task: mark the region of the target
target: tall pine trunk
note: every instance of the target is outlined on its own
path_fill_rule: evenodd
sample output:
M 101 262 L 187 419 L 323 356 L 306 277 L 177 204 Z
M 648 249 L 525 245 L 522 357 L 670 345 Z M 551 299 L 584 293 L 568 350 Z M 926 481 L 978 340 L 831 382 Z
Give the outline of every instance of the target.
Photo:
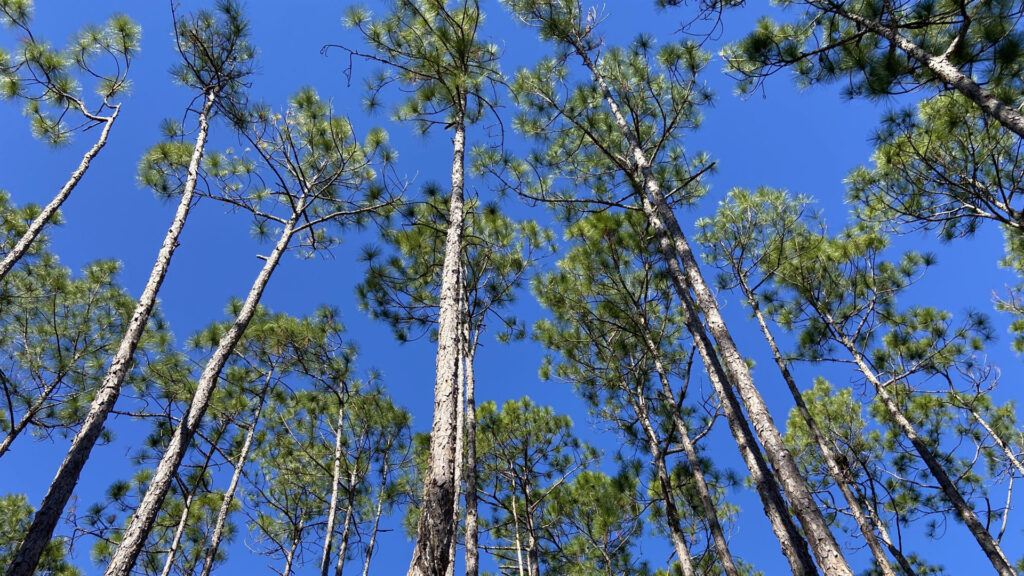
M 822 314 L 834 336 L 850 354 L 858 368 L 875 390 L 887 411 L 904 436 L 910 441 L 915 450 L 939 485 L 942 491 L 976 540 L 1000 576 L 1016 576 L 1015 571 L 997 543 L 968 504 L 942 464 L 924 439 L 922 439 L 913 425 L 907 418 L 893 397 L 851 339 L 835 330 L 833 318 L 827 314 Z
M 801 475 L 750 375 L 748 366 L 739 352 L 719 311 L 717 302 L 700 271 L 695 258 L 653 174 L 649 161 L 637 142 L 606 81 L 582 44 L 576 50 L 590 71 L 613 115 L 622 135 L 628 143 L 638 174 L 643 181 L 645 213 L 654 229 L 671 241 L 672 260 L 678 259 L 681 263 L 686 282 L 690 286 L 707 323 L 707 330 L 714 339 L 721 357 L 721 365 L 728 377 L 723 387 L 730 383 L 735 387 L 744 403 L 754 428 L 787 496 L 807 536 L 807 542 L 826 576 L 854 576 L 812 495 L 806 481 Z M 696 309 L 687 312 L 689 325 L 696 327 Z M 816 573 L 802 562 L 797 573 Z M 714 351 L 705 349 L 701 354 L 706 366 L 708 358 Z
M 6 576 L 30 576 L 34 574 L 43 550 L 48 543 L 79 478 L 81 472 L 100 435 L 107 417 L 115 404 L 137 348 L 156 302 L 157 294 L 165 277 L 190 209 L 209 129 L 209 119 L 216 97 L 216 92 L 207 92 L 199 118 L 199 129 L 188 167 L 186 181 L 173 221 L 166 235 L 145 288 L 136 306 L 125 333 L 79 431 L 74 438 L 70 448 L 34 517 L 14 560 L 6 572 Z
M 322 549 L 320 568 L 320 576 L 328 576 L 329 566 L 330 566 L 332 545 L 334 538 L 334 528 L 336 519 L 341 471 L 342 448 L 344 417 L 344 399 L 339 393 L 339 408 L 333 457 L 332 485 L 326 524 L 324 542 Z
M 362 576 L 368 576 L 369 568 L 376 542 L 376 537 L 379 530 L 379 521 L 382 514 L 383 507 L 387 485 L 387 478 L 389 471 L 389 464 L 387 459 L 387 455 L 391 448 L 390 442 L 383 452 L 384 456 L 382 464 L 381 479 L 376 507 L 369 540 L 366 550 L 365 562 L 363 567 Z
M 187 494 L 183 504 L 184 507 L 167 553 L 163 567 L 159 576 L 169 576 L 173 567 L 174 563 L 180 543 L 189 519 L 194 493 L 198 486 Z
M 353 464 L 348 479 L 348 505 L 346 508 L 345 518 L 343 522 L 338 555 L 335 570 L 335 576 L 342 576 L 347 557 L 348 545 L 355 504 L 355 493 L 358 467 Z
M 645 344 L 653 358 L 661 387 L 661 396 L 671 412 L 673 424 L 687 460 L 708 526 L 715 544 L 715 550 L 726 576 L 739 576 L 739 572 L 725 538 L 724 531 L 718 516 L 718 511 L 708 485 L 687 426 L 678 410 L 673 409 L 676 404 L 676 399 L 671 387 L 666 370 L 662 362 L 661 355 L 648 334 L 644 334 Z
M 459 341 L 461 306 L 458 298 L 464 217 L 464 164 L 466 133 L 465 116 L 466 98 L 463 94 L 457 106 L 453 144 L 452 185 L 440 293 L 438 337 L 433 420 L 430 437 L 430 460 L 425 475 L 421 511 L 417 529 L 416 543 L 407 576 L 445 576 L 451 544 L 455 532 L 454 511 L 455 450 L 456 436 Z
M 54 197 L 33 220 L 25 232 L 11 250 L 4 257 L 0 263 L 0 283 L 22 257 L 26 254 L 40 234 L 47 223 L 57 212 L 70 195 L 87 171 L 92 161 L 106 144 L 109 133 L 118 115 L 121 104 L 115 106 L 110 116 L 102 117 L 86 113 L 89 119 L 96 121 L 102 121 L 104 125 L 99 137 L 92 147 L 84 154 L 77 168 Z
M 203 567 L 200 576 L 210 576 L 223 534 L 224 529 L 230 509 L 248 457 L 262 411 L 266 396 L 269 390 L 273 372 L 273 367 L 268 375 L 258 398 L 258 402 L 253 414 L 250 426 L 245 437 L 238 457 L 235 463 L 232 477 L 226 490 L 221 504 L 204 558 Z
M 465 405 L 466 345 L 462 328 L 465 323 L 464 319 L 469 310 L 463 310 L 459 323 L 459 351 L 457 386 L 458 387 L 457 398 L 456 430 L 455 449 L 455 469 L 453 505 L 453 521 L 457 530 L 459 519 L 461 489 L 464 470 L 464 437 Z M 446 576 L 454 576 L 457 546 L 457 537 L 452 537 Z M 460 270 L 460 292 L 459 296 L 460 308 L 465 300 L 464 293 L 465 289 L 464 280 Z
M 951 86 L 1008 130 L 1024 139 L 1024 115 L 1015 107 L 1006 105 L 994 95 L 958 69 L 945 55 L 937 55 L 930 53 L 907 38 L 894 29 L 877 20 L 864 17 L 847 11 L 840 4 L 836 11 L 840 16 L 848 19 L 878 35 L 884 37 L 894 46 L 905 53 L 910 59 L 918 62 L 927 68 L 941 83 Z
M 235 320 L 229 329 L 221 338 L 216 349 L 203 370 L 190 406 L 178 425 L 143 498 L 136 510 L 122 540 L 105 572 L 105 576 L 128 576 L 147 538 L 170 486 L 170 481 L 180 464 L 207 409 L 213 392 L 219 380 L 221 372 L 256 311 L 260 298 L 291 239 L 296 222 L 305 211 L 305 200 L 300 199 L 277 242 L 252 286 Z
M 828 470 L 844 498 L 857 525 L 883 576 L 897 576 L 890 564 L 871 524 L 850 486 L 853 480 L 852 476 L 848 475 L 849 470 L 840 466 L 835 455 L 810 412 L 768 325 L 758 303 L 757 297 L 748 285 L 745 278 L 739 278 L 741 288 L 753 312 L 761 330 L 772 352 L 773 358 L 794 400 L 796 406 L 824 460 Z
M 674 549 L 679 562 L 682 576 L 696 576 L 697 572 L 694 567 L 691 555 L 685 540 L 667 466 L 665 452 L 660 439 L 650 419 L 650 412 L 643 394 L 643 390 L 636 390 L 636 395 L 632 396 L 630 390 L 626 393 L 631 396 L 631 402 L 640 424 L 648 440 L 648 448 L 651 454 L 662 499 L 664 504 L 665 520 Z
M 466 489 L 465 502 L 466 507 L 465 550 L 466 576 L 478 576 L 479 568 L 479 548 L 477 476 L 476 437 L 475 391 L 474 364 L 477 334 L 470 336 L 471 332 L 468 319 L 465 319 L 463 330 L 465 349 L 466 425 L 466 438 L 465 443 L 466 451 L 465 474 Z

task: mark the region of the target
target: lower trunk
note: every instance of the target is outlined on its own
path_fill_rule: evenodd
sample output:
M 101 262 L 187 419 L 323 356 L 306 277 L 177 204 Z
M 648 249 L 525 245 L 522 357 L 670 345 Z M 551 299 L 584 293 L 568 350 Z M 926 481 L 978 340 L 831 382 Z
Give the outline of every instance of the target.
M 688 281 L 677 259 L 675 250 L 665 228 L 648 199 L 643 197 L 643 207 L 658 236 L 661 249 L 669 268 L 670 278 L 682 304 L 685 323 L 694 340 L 694 344 L 705 366 L 711 384 L 722 403 L 722 410 L 743 459 L 751 475 L 751 479 L 762 502 L 764 510 L 793 573 L 799 575 L 817 575 L 817 570 L 808 550 L 808 544 L 794 523 L 774 477 L 757 445 L 750 427 L 723 367 L 716 354 L 712 342 L 698 316 L 697 308 L 687 287 Z
M 466 564 L 466 576 L 478 576 L 479 568 L 478 533 L 478 504 L 476 476 L 477 472 L 476 451 L 476 432 L 474 364 L 476 341 L 475 335 L 466 350 L 466 460 L 465 464 L 466 492 L 465 500 L 466 506 L 465 552 Z
M 339 394 L 339 408 L 337 424 L 335 435 L 335 444 L 333 457 L 332 484 L 324 541 L 321 558 L 320 571 L 320 576 L 328 576 L 329 567 L 331 558 L 331 550 L 334 537 L 334 528 L 336 516 L 339 491 L 339 485 L 341 478 L 341 465 L 344 418 L 344 399 Z
M 718 517 L 718 511 L 703 472 L 686 424 L 678 410 L 672 409 L 676 404 L 675 398 L 659 353 L 650 338 L 645 336 L 645 343 L 653 356 L 661 387 L 661 393 L 664 400 L 670 408 L 673 424 L 688 462 L 698 495 L 715 545 L 716 553 L 726 576 L 738 576 L 739 572 L 725 538 L 724 531 Z
M 905 437 L 909 440 L 951 504 L 972 534 L 1000 576 L 1015 576 L 1016 573 L 995 540 L 978 518 L 974 511 L 968 504 L 942 464 L 906 417 L 886 387 L 880 380 L 851 340 L 842 335 L 835 333 L 840 342 L 851 355 L 862 373 L 875 389 L 887 411 Z M 826 318 L 830 323 L 832 318 Z
M 301 541 L 302 532 L 304 525 L 304 521 L 300 519 L 300 521 L 295 532 L 291 545 L 285 556 L 285 565 L 281 573 L 281 576 L 290 576 L 295 554 L 299 544 Z M 305 514 L 305 511 L 301 511 L 300 516 Z
M 193 497 L 193 493 L 189 493 L 186 498 L 183 504 L 184 507 L 178 524 L 175 531 L 171 544 L 166 556 L 164 565 L 159 576 L 169 576 L 183 535 L 188 522 Z
M 463 471 L 463 464 L 465 405 L 464 401 L 465 391 L 466 358 L 465 354 L 466 346 L 461 326 L 464 322 L 460 322 L 460 357 L 458 362 L 457 393 L 456 435 L 455 446 L 455 464 L 453 520 L 457 530 L 459 520 L 460 498 Z M 454 576 L 457 542 L 457 537 L 452 537 L 446 576 Z M 460 294 L 460 303 L 465 299 Z M 461 318 L 465 318 L 465 311 Z
M 104 126 L 99 137 L 92 147 L 84 154 L 77 169 L 72 173 L 69 179 L 54 198 L 47 204 L 33 220 L 26 231 L 12 249 L 8 252 L 0 263 L 0 282 L 4 279 L 22 257 L 26 254 L 40 234 L 45 225 L 57 212 L 73 191 L 88 169 L 91 162 L 105 145 L 110 131 L 118 115 L 120 104 L 113 108 L 111 115 L 103 120 Z
M 459 341 L 461 306 L 458 298 L 464 217 L 463 178 L 465 147 L 465 122 L 461 112 L 456 119 L 453 145 L 452 190 L 449 208 L 449 220 L 441 278 L 438 329 L 438 350 L 436 359 L 433 418 L 430 436 L 430 460 L 424 476 L 424 486 L 415 546 L 407 576 L 444 576 L 448 567 L 450 550 L 455 531 L 454 511 L 455 449 L 456 435 Z M 457 109 L 465 110 L 465 100 Z
M 665 520 L 668 530 L 683 576 L 696 576 L 696 571 L 693 564 L 691 555 L 685 540 L 672 488 L 672 483 L 666 464 L 664 450 L 661 445 L 661 441 L 651 421 L 642 389 L 631 400 L 639 422 L 647 437 L 649 450 L 652 457 L 665 512 Z
M 227 517 L 248 456 L 261 414 L 265 398 L 269 388 L 273 373 L 273 368 L 268 375 L 252 418 L 251 424 L 247 432 L 238 457 L 235 463 L 233 474 L 226 491 L 221 505 L 204 559 L 204 563 L 200 576 L 210 576 L 215 559 L 218 551 Z
M 335 570 L 335 576 L 342 576 L 345 563 L 347 559 L 348 542 L 350 537 L 350 532 L 355 503 L 354 502 L 354 495 L 356 476 L 356 469 L 354 466 L 349 477 L 349 501 L 342 527 L 342 533 L 340 538 L 339 549 Z
M 40 558 L 73 492 L 83 468 L 100 436 L 107 417 L 114 406 L 156 301 L 158 291 L 165 277 L 191 207 L 200 164 L 209 128 L 208 119 L 216 96 L 211 92 L 206 97 L 199 119 L 199 129 L 188 169 L 186 183 L 172 223 L 166 234 L 147 283 L 130 319 L 128 326 L 80 429 L 74 438 L 67 454 L 40 505 L 11 565 L 5 576 L 32 576 L 35 572 Z
M 362 573 L 362 576 L 368 576 L 369 568 L 379 527 L 379 522 L 382 512 L 387 484 L 387 479 L 389 471 L 387 457 L 389 450 L 385 449 L 383 452 L 383 459 L 380 484 L 377 504 L 368 544 L 367 544 L 365 560 Z
M 273 250 L 267 259 L 230 328 L 221 338 L 216 349 L 207 363 L 199 379 L 194 396 L 186 413 L 180 421 L 147 489 L 126 530 L 124 536 L 104 574 L 108 576 L 128 576 L 147 538 L 169 488 L 171 479 L 178 468 L 201 422 L 220 377 L 221 372 L 256 311 L 260 298 L 289 243 L 296 221 L 304 210 L 300 203 L 285 226 Z
M 847 468 L 841 468 L 833 452 L 809 410 L 804 400 L 758 305 L 757 297 L 747 285 L 745 279 L 741 278 L 740 282 L 745 296 L 757 320 L 761 330 L 772 352 L 774 360 L 788 388 L 798 410 L 822 456 L 829 472 L 843 496 L 856 523 L 883 576 L 896 576 L 873 529 L 850 486 L 852 479 Z

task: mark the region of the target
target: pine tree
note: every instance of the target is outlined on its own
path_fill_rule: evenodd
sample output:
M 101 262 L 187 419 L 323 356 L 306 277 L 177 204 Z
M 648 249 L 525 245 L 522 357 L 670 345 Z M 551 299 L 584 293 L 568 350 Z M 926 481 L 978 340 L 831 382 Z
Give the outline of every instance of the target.
M 0 22 L 20 35 L 18 48 L 11 54 L 0 49 L 0 98 L 24 101 L 24 113 L 31 119 L 32 133 L 55 147 L 69 143 L 74 133 L 102 126 L 95 143 L 84 153 L 78 166 L 51 201 L 37 213 L 15 242 L 2 244 L 3 257 L 0 261 L 0 282 L 29 251 L 47 224 L 59 222 L 59 209 L 69 197 L 105 144 L 122 106 L 115 101 L 130 88 L 128 74 L 140 41 L 141 28 L 125 15 L 114 15 L 102 26 L 88 25 L 79 30 L 65 49 L 58 50 L 32 32 L 31 21 L 34 9 L 31 0 L 4 0 L 0 5 Z M 99 103 L 89 102 L 83 91 L 83 83 L 95 88 Z
M 16 557 L 7 570 L 7 576 L 32 576 L 39 557 L 49 540 L 93 447 L 100 436 L 107 417 L 115 405 L 133 357 L 152 314 L 157 294 L 165 276 L 192 203 L 214 106 L 222 99 L 226 102 L 236 99 L 250 70 L 253 53 L 247 41 L 247 25 L 236 4 L 226 1 L 219 6 L 221 21 L 213 13 L 201 12 L 193 18 L 175 20 L 175 34 L 182 63 L 173 73 L 182 83 L 202 92 L 203 104 L 198 116 L 198 130 L 194 146 L 184 155 L 188 160 L 180 192 L 181 196 L 173 221 L 166 235 L 149 278 L 121 341 L 87 415 L 37 512 Z M 180 154 L 186 151 L 179 145 L 170 147 Z M 166 153 L 166 148 L 158 147 L 156 154 Z
M 385 86 L 396 83 L 413 93 L 394 111 L 397 119 L 414 121 L 422 133 L 434 125 L 453 130 L 453 153 L 448 218 L 440 287 L 434 413 L 431 435 L 431 467 L 424 479 L 423 507 L 409 574 L 413 576 L 443 576 L 448 569 L 455 532 L 455 488 L 457 432 L 460 319 L 459 279 L 465 215 L 464 192 L 467 128 L 493 106 L 491 90 L 500 77 L 497 67 L 497 46 L 481 41 L 478 35 L 483 19 L 478 0 L 390 0 L 387 15 L 375 19 L 363 8 L 351 8 L 345 18 L 346 25 L 359 31 L 372 53 L 351 52 L 385 65 L 385 71 L 370 83 L 370 107 L 379 106 L 378 95 Z

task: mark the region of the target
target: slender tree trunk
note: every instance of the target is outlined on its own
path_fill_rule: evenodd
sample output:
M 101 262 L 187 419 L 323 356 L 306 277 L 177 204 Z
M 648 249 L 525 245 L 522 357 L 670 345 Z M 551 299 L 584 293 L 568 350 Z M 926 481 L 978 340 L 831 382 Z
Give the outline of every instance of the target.
M 382 512 L 389 469 L 387 455 L 390 449 L 390 443 L 383 453 L 384 455 L 382 464 L 381 479 L 377 504 L 369 540 L 366 551 L 365 561 L 363 567 L 362 576 L 368 576 L 369 568 L 373 552 L 375 547 L 376 537 L 379 527 L 379 522 Z
M 911 443 L 920 457 L 939 484 L 942 491 L 974 537 L 1000 576 L 1015 576 L 1016 573 L 995 540 L 978 518 L 927 443 L 923 440 L 874 371 L 852 341 L 848 337 L 834 329 L 835 323 L 828 313 L 823 315 L 838 342 L 847 349 L 860 371 L 873 386 L 886 409 L 898 427 Z
M 348 480 L 348 490 L 349 500 L 343 525 L 340 541 L 338 557 L 335 569 L 335 576 L 342 576 L 343 571 L 347 555 L 347 547 L 350 535 L 350 530 L 355 507 L 354 494 L 358 470 L 357 466 L 353 466 L 350 472 Z
M 206 97 L 199 119 L 199 129 L 188 168 L 185 186 L 174 218 L 164 240 L 146 286 L 136 306 L 125 333 L 79 431 L 74 438 L 68 452 L 36 513 L 14 560 L 6 572 L 6 576 L 30 576 L 34 574 L 43 550 L 48 543 L 79 478 L 81 472 L 100 435 L 107 417 L 114 406 L 155 303 L 158 291 L 165 277 L 191 206 L 209 128 L 209 117 L 217 94 L 209 92 Z
M 626 139 L 644 185 L 644 210 L 652 226 L 671 241 L 672 260 L 680 259 L 684 272 L 707 323 L 707 330 L 714 339 L 721 357 L 721 365 L 743 400 L 754 428 L 764 447 L 765 454 L 778 475 L 780 483 L 808 537 L 807 541 L 826 576 L 854 576 L 813 497 L 805 479 L 801 475 L 751 377 L 744 358 L 740 354 L 718 309 L 718 305 L 699 269 L 697 262 L 670 207 L 664 197 L 645 154 L 630 131 L 630 127 L 605 80 L 583 46 L 577 46 L 577 51 L 592 74 L 610 108 L 622 135 Z M 801 565 L 799 573 L 815 573 L 812 567 Z M 687 313 L 694 321 L 696 309 Z M 704 357 L 709 351 L 702 352 L 702 360 L 708 360 Z M 700 322 L 689 322 L 695 327 Z
M 458 103 L 453 143 L 452 188 L 449 210 L 449 226 L 447 231 L 441 281 L 433 422 L 430 437 L 430 461 L 425 475 L 421 510 L 417 531 L 417 539 L 407 576 L 443 576 L 447 569 L 451 543 L 456 528 L 452 512 L 454 508 L 455 452 L 456 433 L 459 342 L 461 307 L 458 297 L 458 286 L 464 219 L 463 184 L 466 128 L 464 114 L 466 99 L 463 95 Z
M 742 277 L 738 280 L 765 338 L 772 352 L 774 360 L 794 400 L 796 406 L 823 458 L 829 472 L 846 501 L 852 515 L 883 576 L 896 576 L 872 527 L 851 488 L 852 477 L 847 474 L 848 469 L 840 467 L 832 450 L 811 414 L 768 325 L 758 304 L 757 297 L 747 284 L 746 279 Z
M 119 113 L 120 105 L 115 105 L 110 116 L 103 118 L 104 126 L 99 137 L 92 147 L 83 156 L 79 165 L 55 197 L 50 201 L 30 224 L 26 231 L 11 250 L 4 257 L 0 263 L 0 280 L 1 282 L 17 263 L 28 251 L 46 224 L 56 213 L 83 177 L 89 167 L 91 162 L 105 145 L 110 131 Z M 101 117 L 87 115 L 95 120 Z
M 224 528 L 236 490 L 243 472 L 257 427 L 274 372 L 273 367 L 268 374 L 261 392 L 258 398 L 258 402 L 252 418 L 251 424 L 246 434 L 238 457 L 235 464 L 233 474 L 226 491 L 221 505 L 204 559 L 203 567 L 200 576 L 210 576 L 223 534 Z
M 923 65 L 943 83 L 951 86 L 982 109 L 986 114 L 993 118 L 1007 129 L 1024 138 L 1024 116 L 1016 109 L 1003 103 L 999 99 L 953 65 L 945 55 L 935 55 L 925 50 L 901 34 L 895 29 L 887 26 L 876 20 L 867 18 L 847 11 L 840 6 L 836 10 L 838 14 L 886 39 L 893 45 L 903 51 L 912 59 Z
M 1012 451 L 1010 447 L 983 418 L 974 408 L 965 406 L 965 407 L 979 424 L 993 440 L 1020 474 L 1024 477 L 1024 465 L 1018 456 Z M 2 455 L 2 450 L 0 450 L 0 455 Z
M 899 547 L 892 541 L 885 524 L 878 515 L 873 504 L 864 496 L 863 492 L 858 489 L 854 485 L 859 499 L 865 503 L 864 509 L 878 533 L 881 540 L 899 565 L 903 572 L 903 576 L 917 576 L 916 572 L 903 554 Z
M 255 313 L 260 299 L 291 238 L 297 220 L 305 211 L 304 200 L 299 200 L 282 233 L 251 288 L 235 320 L 228 331 L 222 336 L 216 349 L 204 368 L 191 403 L 185 415 L 180 421 L 143 498 L 135 512 L 122 540 L 105 572 L 105 576 L 128 576 L 144 544 L 170 485 L 170 479 L 176 471 L 206 411 L 222 370 Z
M 11 429 L 0 445 L 0 457 L 2 457 L 10 448 L 14 441 L 27 427 L 32 420 L 45 405 L 50 396 L 60 383 L 60 378 L 55 378 L 54 381 L 45 387 L 37 402 L 27 409 L 20 420 L 10 428 Z M 9 416 L 13 417 L 13 413 Z
M 301 540 L 301 536 L 304 525 L 304 520 L 301 516 L 305 514 L 305 509 L 300 512 L 300 520 L 295 533 L 290 547 L 286 555 L 286 561 L 281 576 L 290 576 L 296 550 Z
M 526 504 L 526 516 L 525 516 L 528 540 L 527 541 L 527 552 L 528 572 L 529 576 L 541 576 L 539 561 L 538 540 L 536 534 L 536 529 L 532 512 L 532 507 L 526 497 L 527 490 L 524 489 L 524 504 Z
M 662 498 L 664 503 L 665 519 L 669 534 L 678 559 L 683 576 L 696 576 L 697 572 L 694 567 L 691 555 L 685 540 L 672 488 L 671 478 L 668 472 L 664 451 L 661 445 L 661 441 L 650 419 L 650 413 L 642 390 L 628 391 L 635 412 L 648 441 L 648 448 L 651 454 L 655 469 Z
M 344 400 L 339 394 L 339 408 L 334 448 L 332 478 L 332 488 L 331 493 L 320 566 L 320 576 L 328 576 L 331 557 L 331 550 L 334 537 L 334 530 L 337 508 L 339 489 L 339 485 L 341 478 L 341 464 L 344 417 Z
M 477 334 L 469 339 L 469 326 L 467 321 L 463 329 L 468 343 L 466 351 L 466 461 L 465 465 L 466 485 L 466 519 L 465 542 L 466 576 L 478 576 L 479 568 L 479 549 L 477 478 L 475 392 L 474 364 Z
M 659 378 L 663 400 L 670 408 L 674 427 L 680 438 L 680 442 L 687 460 L 715 546 L 717 555 L 727 576 L 738 576 L 739 572 L 725 538 L 724 531 L 718 517 L 718 511 L 711 493 L 686 424 L 678 410 L 672 409 L 676 404 L 675 397 L 668 379 L 667 372 L 662 362 L 661 356 L 648 334 L 644 334 L 645 344 L 652 355 Z
M 159 576 L 169 576 L 184 532 L 190 515 L 190 510 L 194 494 L 194 490 L 187 495 L 184 504 L 184 508 L 177 526 L 169 549 L 166 556 L 164 565 Z
M 519 522 L 516 502 L 516 498 L 513 488 L 512 503 L 512 509 L 514 530 L 515 546 L 519 576 L 525 576 L 523 559 L 522 556 L 522 542 L 519 527 Z

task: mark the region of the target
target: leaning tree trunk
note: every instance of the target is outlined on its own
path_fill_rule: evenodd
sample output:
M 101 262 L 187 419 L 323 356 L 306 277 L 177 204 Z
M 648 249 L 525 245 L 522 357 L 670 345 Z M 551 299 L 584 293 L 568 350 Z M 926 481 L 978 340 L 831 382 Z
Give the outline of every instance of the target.
M 840 8 L 836 12 L 841 16 L 885 38 L 893 45 L 924 66 L 943 83 L 951 86 L 975 104 L 1004 127 L 1019 136 L 1024 138 L 1024 115 L 1015 107 L 1006 105 L 994 95 L 958 69 L 945 55 L 935 55 L 922 48 L 901 34 L 898 30 L 885 25 L 877 20 L 863 17 Z
M 875 389 L 887 411 L 900 430 L 911 443 L 922 460 L 938 483 L 942 491 L 974 537 L 1000 576 L 1015 576 L 1016 572 L 1002 551 L 999 545 L 981 522 L 932 450 L 906 417 L 902 410 L 851 339 L 836 330 L 832 317 L 826 313 L 822 315 L 836 339 L 850 354 L 858 368 Z
M 680 443 L 687 460 L 712 538 L 715 543 L 716 552 L 726 576 L 738 576 L 739 572 L 725 538 L 724 531 L 718 517 L 718 511 L 708 485 L 687 426 L 679 411 L 671 408 L 675 406 L 675 397 L 668 379 L 667 372 L 662 362 L 661 355 L 648 335 L 644 334 L 645 346 L 652 355 L 661 386 L 661 394 L 664 402 L 670 407 L 674 427 L 680 438 Z
M 6 572 L 6 576 L 33 576 L 44 548 L 48 543 L 79 478 L 81 472 L 100 435 L 107 417 L 115 404 L 135 353 L 156 302 L 157 294 L 165 277 L 190 209 L 209 129 L 209 118 L 217 94 L 211 92 L 206 94 L 205 102 L 199 117 L 199 129 L 187 171 L 186 183 L 173 220 L 164 240 L 148 281 L 136 306 L 125 333 L 79 431 L 74 438 L 70 448 L 34 517 L 14 560 Z
M 430 436 L 430 460 L 425 475 L 421 510 L 417 530 L 416 542 L 407 576 L 444 576 L 447 569 L 451 543 L 454 538 L 455 524 L 452 513 L 454 509 L 455 451 L 456 432 L 459 342 L 461 307 L 458 297 L 458 287 L 464 217 L 463 183 L 466 128 L 464 114 L 466 100 L 464 96 L 458 104 L 453 143 L 452 190 L 449 208 L 449 218 L 441 280 L 433 421 Z
M 269 390 L 274 371 L 272 367 L 258 398 L 258 402 L 253 414 L 251 423 L 245 437 L 238 457 L 235 463 L 233 474 L 226 491 L 221 505 L 204 559 L 204 563 L 200 576 L 210 576 L 223 534 L 224 529 L 233 499 L 248 457 L 262 411 L 266 396 Z
M 852 515 L 883 576 L 897 576 L 890 564 L 871 524 L 850 486 L 853 479 L 848 475 L 849 469 L 840 467 L 835 455 L 810 412 L 768 325 L 758 303 L 757 297 L 749 287 L 745 278 L 740 277 L 740 285 L 770 348 L 775 362 L 794 400 L 796 406 L 823 458 L 829 472 L 846 501 Z
M 55 214 L 71 194 L 88 169 L 91 162 L 105 145 L 110 131 L 119 113 L 120 105 L 115 105 L 110 116 L 102 117 L 86 114 L 91 120 L 103 120 L 104 126 L 96 142 L 83 156 L 78 167 L 57 194 L 32 221 L 26 231 L 11 250 L 4 257 L 0 263 L 0 283 L 17 263 L 28 251 L 39 235 L 46 224 Z
M 186 413 L 180 421 L 146 491 L 105 572 L 105 576 L 128 576 L 151 530 L 162 503 L 170 486 L 170 480 L 180 464 L 205 413 L 220 377 L 221 372 L 256 311 L 260 299 L 291 238 L 297 221 L 305 211 L 304 200 L 299 200 L 284 228 L 277 242 L 252 286 L 235 320 L 229 329 L 221 338 L 216 349 L 204 368 L 191 403 Z
M 341 472 L 341 464 L 344 417 L 344 411 L 345 401 L 339 393 L 339 408 L 333 458 L 332 486 L 326 525 L 320 565 L 320 576 L 328 576 L 337 510 L 339 487 Z
M 170 547 L 167 553 L 163 567 L 159 576 L 169 576 L 173 567 L 174 563 L 180 543 L 189 519 L 194 492 L 198 487 L 197 485 L 187 496 L 183 503 L 184 507 L 174 534 L 172 540 Z
M 305 510 L 301 510 L 299 523 L 293 537 L 291 545 L 285 556 L 285 564 L 280 576 L 290 576 L 292 566 L 297 548 L 301 540 L 301 536 L 304 525 L 304 518 Z
M 636 395 L 632 397 L 632 391 L 626 390 L 627 394 L 631 396 L 631 403 L 641 426 L 647 438 L 649 451 L 652 457 L 659 487 L 664 504 L 665 520 L 674 549 L 679 562 L 682 576 L 693 576 L 697 575 L 690 552 L 686 543 L 679 516 L 672 488 L 672 484 L 666 463 L 665 452 L 661 445 L 661 441 L 650 419 L 650 412 L 643 394 L 643 390 L 637 390 Z
M 655 178 L 649 161 L 635 138 L 608 85 L 584 47 L 579 45 L 577 51 L 590 71 L 610 109 L 622 135 L 626 140 L 644 187 L 644 211 L 653 227 L 663 238 L 671 240 L 672 261 L 678 259 L 707 323 L 707 330 L 714 339 L 721 357 L 720 364 L 745 404 L 753 426 L 792 506 L 796 515 L 808 536 L 807 542 L 826 576 L 854 576 L 814 499 L 805 479 L 801 475 L 750 375 L 748 366 L 739 352 L 719 311 L 717 302 L 703 276 L 682 231 Z M 699 323 L 695 308 L 687 311 L 688 325 L 695 327 Z M 713 352 L 702 343 L 698 346 L 705 364 Z M 799 573 L 814 573 L 813 567 L 801 565 Z
M 44 388 L 38 399 L 32 406 L 28 407 L 18 422 L 13 425 L 8 433 L 0 444 L 0 457 L 6 454 L 15 440 L 28 426 L 39 412 L 45 407 L 50 396 L 59 385 L 61 381 L 59 377 Z M 13 418 L 13 412 L 9 415 Z
M 905 556 L 902 551 L 892 540 L 884 522 L 878 515 L 873 502 L 868 500 L 864 493 L 854 484 L 859 499 L 865 503 L 864 508 L 866 513 L 871 520 L 877 531 L 881 540 L 902 570 L 904 576 L 917 576 L 916 572 Z M 853 473 L 848 473 L 851 477 Z

